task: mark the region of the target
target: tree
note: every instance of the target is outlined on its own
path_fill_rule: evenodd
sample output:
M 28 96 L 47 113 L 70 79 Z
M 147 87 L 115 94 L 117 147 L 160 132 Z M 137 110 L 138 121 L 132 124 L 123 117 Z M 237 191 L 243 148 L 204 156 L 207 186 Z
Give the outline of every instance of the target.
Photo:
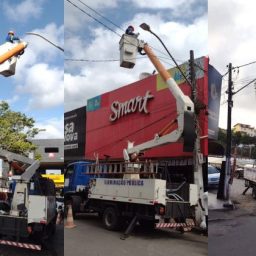
M 226 139 L 227 135 L 226 130 L 219 128 L 218 139 L 219 142 L 224 146 L 226 146 Z
M 234 145 L 239 145 L 241 142 L 242 137 L 242 133 L 240 132 L 234 132 L 233 130 L 232 135 L 232 141 Z
M 25 155 L 29 152 L 36 149 L 36 147 L 30 140 L 42 130 L 34 127 L 35 122 L 33 118 L 29 118 L 24 114 L 20 112 L 16 112 L 11 110 L 7 102 L 1 100 L 0 105 L 0 148 L 16 153 L 25 154 Z

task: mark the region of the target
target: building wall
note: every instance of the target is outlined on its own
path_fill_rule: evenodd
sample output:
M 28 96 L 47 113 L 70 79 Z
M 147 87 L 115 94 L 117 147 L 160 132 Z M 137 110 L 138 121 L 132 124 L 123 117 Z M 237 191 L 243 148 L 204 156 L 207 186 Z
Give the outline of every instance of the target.
M 236 124 L 234 127 L 234 131 L 237 132 L 239 132 L 247 134 L 247 135 L 252 137 L 256 136 L 256 129 L 253 129 L 255 128 L 249 125 L 243 124 Z
M 42 160 L 41 158 L 41 163 L 63 163 L 64 159 L 64 140 L 62 139 L 33 139 L 32 142 L 33 144 L 37 145 L 37 149 L 36 151 L 41 154 Z
M 159 133 L 167 124 L 176 119 L 177 115 L 176 101 L 166 85 L 158 75 L 154 75 L 142 80 L 88 100 L 87 105 L 86 142 L 86 158 L 93 159 L 97 153 L 102 160 L 106 155 L 112 158 L 123 159 L 123 149 L 127 147 L 128 140 L 133 142 L 137 145 L 145 142 L 154 138 L 155 134 Z M 169 144 L 146 151 L 144 156 L 150 158 L 155 157 L 159 158 L 174 157 L 189 157 L 193 153 L 184 152 L 182 142 Z M 201 58 L 200 65 L 203 69 L 197 69 L 197 75 L 198 97 L 201 102 L 207 106 L 208 102 L 208 79 L 207 75 L 208 65 L 208 58 Z M 203 138 L 201 141 L 201 147 L 204 155 L 208 155 L 208 146 L 207 142 L 208 128 L 208 117 L 206 111 L 201 111 L 200 120 L 201 135 Z M 116 101 L 128 104 L 127 115 L 122 115 L 114 121 L 110 121 L 110 117 L 115 115 L 111 109 L 111 105 Z M 187 95 L 191 96 L 191 88 L 184 80 L 176 69 L 172 69 L 170 72 L 182 90 Z M 135 106 L 134 101 L 139 97 L 145 97 L 148 91 L 154 97 L 148 100 L 146 108 L 148 112 L 140 111 Z M 182 67 L 186 73 L 187 67 Z M 133 107 L 136 111 L 132 111 Z M 173 129 L 176 128 L 174 124 Z

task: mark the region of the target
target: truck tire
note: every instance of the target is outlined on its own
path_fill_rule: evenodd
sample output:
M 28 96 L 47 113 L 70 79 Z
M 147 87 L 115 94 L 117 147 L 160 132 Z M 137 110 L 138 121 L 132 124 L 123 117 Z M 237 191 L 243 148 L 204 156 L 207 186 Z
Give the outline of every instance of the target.
M 77 213 L 81 213 L 81 208 L 82 198 L 79 196 L 72 196 L 72 207 L 74 219 L 77 219 L 78 216 Z
M 139 223 L 142 227 L 143 229 L 148 230 L 150 231 L 155 229 L 155 221 L 153 220 L 149 220 L 141 219 L 140 218 Z
M 104 225 L 107 230 L 118 230 L 120 227 L 120 217 L 117 210 L 113 207 L 108 207 L 104 210 L 102 218 L 103 222 Z

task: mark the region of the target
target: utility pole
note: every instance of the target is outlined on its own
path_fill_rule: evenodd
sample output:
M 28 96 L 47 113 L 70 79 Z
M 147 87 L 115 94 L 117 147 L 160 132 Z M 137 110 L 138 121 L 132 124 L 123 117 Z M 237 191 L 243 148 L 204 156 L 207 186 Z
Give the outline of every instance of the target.
M 233 102 L 232 98 L 233 94 L 233 90 L 232 71 L 232 63 L 229 63 L 228 68 L 228 75 L 229 73 L 228 82 L 228 92 L 227 90 L 228 96 L 228 107 L 227 126 L 227 131 L 226 160 L 225 174 L 224 193 L 224 198 L 227 202 L 228 203 L 223 205 L 229 207 L 233 204 L 231 203 L 230 202 L 230 187 L 231 167 L 231 143 L 232 133 L 231 124 L 232 112 Z
M 205 229 L 207 227 L 208 215 L 208 210 L 206 199 L 206 197 L 204 193 L 203 172 L 202 167 L 202 156 L 200 147 L 199 118 L 200 109 L 198 109 L 197 89 L 196 80 L 195 66 L 194 59 L 194 54 L 193 50 L 190 50 L 189 70 L 191 86 L 191 97 L 195 107 L 195 119 L 194 117 L 195 129 L 196 137 L 194 145 L 193 157 L 194 175 L 194 182 L 199 185 L 198 192 L 198 196 L 199 200 L 198 205 L 199 203 L 200 207 L 197 207 L 196 214 L 196 219 L 198 220 L 200 215 L 205 217 L 201 220 L 200 226 Z M 201 213 L 203 212 L 204 214 Z

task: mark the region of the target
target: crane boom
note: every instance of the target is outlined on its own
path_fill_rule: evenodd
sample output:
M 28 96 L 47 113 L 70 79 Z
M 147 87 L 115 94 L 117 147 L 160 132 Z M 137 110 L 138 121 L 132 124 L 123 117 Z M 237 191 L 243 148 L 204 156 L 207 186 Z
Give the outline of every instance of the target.
M 120 57 L 121 62 L 120 66 L 127 68 L 132 68 L 135 64 L 136 58 L 133 58 L 139 50 L 143 49 L 146 54 L 167 85 L 170 91 L 174 97 L 176 101 L 177 115 L 177 122 L 178 126 L 177 129 L 165 135 L 161 136 L 155 135 L 155 138 L 142 144 L 131 147 L 128 147 L 127 152 L 128 154 L 137 153 L 156 147 L 167 144 L 176 142 L 183 138 L 183 143 L 184 151 L 192 152 L 194 147 L 195 136 L 194 117 L 194 104 L 190 98 L 182 92 L 182 91 L 163 65 L 147 44 L 133 36 L 124 34 L 120 41 Z
M 28 43 L 23 41 L 18 43 L 13 43 L 7 42 L 0 46 L 0 75 L 2 75 L 6 77 L 11 76 L 15 74 L 16 66 L 17 59 L 19 55 L 21 55 L 24 51 L 28 44 Z

